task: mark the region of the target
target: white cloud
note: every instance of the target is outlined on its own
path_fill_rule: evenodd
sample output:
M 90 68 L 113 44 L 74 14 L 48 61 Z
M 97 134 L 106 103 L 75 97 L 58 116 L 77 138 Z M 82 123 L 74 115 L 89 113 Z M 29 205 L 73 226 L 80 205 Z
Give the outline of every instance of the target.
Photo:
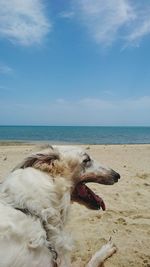
M 134 125 L 150 125 L 150 96 L 144 96 L 134 99 L 112 100 L 97 99 L 91 98 L 87 98 L 76 101 L 68 101 L 64 99 L 58 99 L 54 101 L 47 103 L 44 105 L 38 104 L 34 104 L 24 103 L 16 104 L 11 101 L 11 103 L 4 103 L 4 100 L 0 104 L 0 124 L 39 124 L 62 125 Z
M 150 11 L 147 17 L 146 15 L 145 19 L 144 17 L 143 20 L 139 23 L 137 24 L 139 25 L 135 25 L 133 30 L 128 34 L 127 38 L 127 42 L 130 43 L 137 43 L 145 36 L 149 34 L 150 34 Z
M 46 107 L 46 111 L 43 112 L 43 117 L 45 112 L 48 115 L 45 119 L 45 124 L 63 124 L 74 125 L 72 124 L 79 125 L 139 125 L 150 125 L 150 96 L 144 96 L 134 99 L 110 100 L 98 99 L 90 98 L 86 98 L 76 101 L 57 101 L 54 103 L 50 103 L 50 105 Z M 53 116 L 50 115 L 53 114 Z
M 76 16 L 79 20 L 85 27 L 89 33 L 96 42 L 105 46 L 111 45 L 114 41 L 119 40 L 123 40 L 126 44 L 130 44 L 139 43 L 142 38 L 146 35 L 150 34 L 150 3 L 145 4 L 138 1 L 126 0 L 73 0 L 73 9 L 75 13 L 76 11 Z
M 102 99 L 86 98 L 84 99 L 83 99 L 79 102 L 81 106 L 84 106 L 82 107 L 87 108 L 91 110 L 99 110 L 112 109 L 114 107 L 114 103 L 110 101 L 107 101 Z
M 59 17 L 69 19 L 74 17 L 74 12 L 72 11 L 64 11 L 60 13 L 59 12 Z
M 62 98 L 61 101 L 57 100 L 55 102 L 51 103 L 45 107 L 42 108 L 46 109 L 38 113 L 43 113 L 43 116 L 39 115 L 40 120 L 45 117 L 44 121 L 45 124 L 63 124 L 74 125 L 72 124 L 79 125 L 139 125 L 150 125 L 150 96 L 143 96 L 138 98 L 132 99 L 112 100 L 108 100 L 93 98 L 86 98 L 76 101 L 68 101 Z M 44 114 L 47 114 L 46 118 Z
M 33 44 L 35 43 L 40 44 L 46 35 L 51 29 L 51 25 L 48 21 L 44 13 L 44 5 L 42 0 L 0 0 L 0 36 L 4 38 L 6 38 L 13 42 L 16 42 L 22 45 L 28 46 Z
M 13 71 L 14 70 L 10 67 L 1 63 L 0 64 L 0 74 L 11 74 Z

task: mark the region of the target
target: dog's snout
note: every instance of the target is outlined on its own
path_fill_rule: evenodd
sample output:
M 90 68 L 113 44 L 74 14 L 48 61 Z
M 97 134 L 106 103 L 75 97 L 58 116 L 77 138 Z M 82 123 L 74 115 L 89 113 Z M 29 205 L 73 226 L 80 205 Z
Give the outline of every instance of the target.
M 113 170 L 111 170 L 114 181 L 114 182 L 118 182 L 118 181 L 120 178 L 120 174 L 116 172 Z

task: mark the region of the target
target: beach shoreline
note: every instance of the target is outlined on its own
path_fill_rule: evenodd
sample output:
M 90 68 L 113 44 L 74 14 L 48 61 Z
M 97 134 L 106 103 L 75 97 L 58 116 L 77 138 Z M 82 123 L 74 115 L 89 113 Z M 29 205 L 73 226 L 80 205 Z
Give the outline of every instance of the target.
M 0 146 L 17 146 L 22 145 L 20 146 L 27 145 L 31 146 L 42 145 L 62 145 L 85 146 L 112 146 L 126 146 L 124 145 L 130 146 L 134 145 L 138 146 L 140 145 L 145 146 L 150 145 L 150 143 L 116 143 L 86 143 L 74 142 L 64 141 L 46 140 L 12 140 L 0 140 Z
M 92 145 L 87 144 L 81 146 L 88 149 L 89 154 L 103 165 L 108 166 L 120 173 L 121 177 L 120 181 L 116 184 L 112 186 L 90 184 L 91 188 L 104 199 L 107 208 L 105 212 L 89 210 L 86 208 L 77 204 L 71 205 L 70 218 L 67 227 L 71 232 L 75 239 L 75 246 L 72 255 L 72 260 L 79 266 L 83 266 L 94 252 L 100 248 L 111 236 L 118 249 L 117 253 L 105 263 L 105 267 L 125 267 L 129 266 L 136 267 L 149 267 L 150 260 L 149 251 L 150 218 L 149 213 L 150 202 L 149 198 L 150 180 L 150 166 L 149 162 L 150 156 L 150 144 L 130 144 Z M 0 179 L 3 180 L 9 173 L 23 158 L 45 146 L 45 142 L 32 143 L 0 141 Z M 48 140 L 47 144 L 53 145 Z

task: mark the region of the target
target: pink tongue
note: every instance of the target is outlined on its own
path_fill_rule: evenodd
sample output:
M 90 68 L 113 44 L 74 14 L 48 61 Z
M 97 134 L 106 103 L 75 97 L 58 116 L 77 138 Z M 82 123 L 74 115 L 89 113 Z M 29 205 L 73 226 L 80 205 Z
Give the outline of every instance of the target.
M 97 195 L 90 189 L 84 184 L 79 184 L 78 187 L 78 193 L 81 198 L 88 198 L 89 201 L 94 202 L 91 200 L 93 200 L 101 207 L 102 207 L 103 210 L 107 209 L 106 208 L 105 204 L 102 198 L 101 198 Z

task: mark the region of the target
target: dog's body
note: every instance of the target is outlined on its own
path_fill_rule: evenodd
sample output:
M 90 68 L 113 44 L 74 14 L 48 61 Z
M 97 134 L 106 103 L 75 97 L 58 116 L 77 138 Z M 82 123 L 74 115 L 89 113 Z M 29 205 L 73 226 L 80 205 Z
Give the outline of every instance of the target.
M 64 230 L 64 226 L 68 217 L 69 208 L 71 201 L 77 201 L 91 208 L 96 209 L 105 208 L 103 200 L 92 192 L 84 183 L 95 182 L 105 184 L 112 184 L 118 181 L 120 177 L 117 173 L 110 169 L 103 168 L 93 161 L 88 154 L 77 148 L 60 146 L 62 147 L 49 148 L 39 153 L 32 155 L 21 163 L 3 182 L 0 186 L 0 260 L 0 267 L 52 267 L 56 266 L 61 267 L 71 267 L 70 259 L 71 241 L 69 236 Z M 112 255 L 116 250 L 115 246 L 110 242 L 95 254 L 87 265 L 87 267 L 97 267 L 101 265 L 105 259 Z

